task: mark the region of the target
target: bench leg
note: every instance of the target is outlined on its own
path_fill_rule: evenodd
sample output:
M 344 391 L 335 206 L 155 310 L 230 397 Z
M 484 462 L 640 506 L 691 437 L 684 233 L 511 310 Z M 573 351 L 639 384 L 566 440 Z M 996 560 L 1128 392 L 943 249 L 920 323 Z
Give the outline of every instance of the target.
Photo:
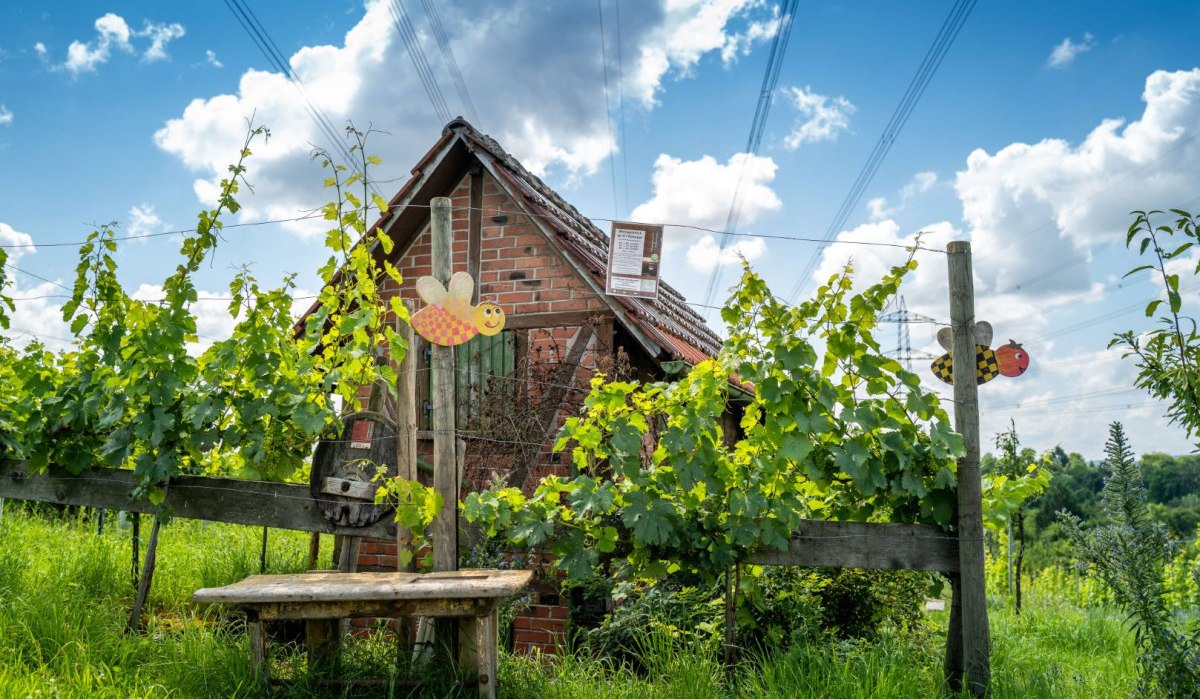
M 459 667 L 462 672 L 477 676 L 479 695 L 483 699 L 495 699 L 497 690 L 498 670 L 498 609 L 494 609 L 484 616 L 478 617 L 464 617 L 459 619 Z
M 330 675 L 335 670 L 340 641 L 339 619 L 311 619 L 306 621 L 306 639 L 309 673 L 318 676 Z
M 269 683 L 270 671 L 270 664 L 268 642 L 265 625 L 256 612 L 247 612 L 246 626 L 251 656 L 252 670 L 252 676 L 255 681 L 265 684 Z

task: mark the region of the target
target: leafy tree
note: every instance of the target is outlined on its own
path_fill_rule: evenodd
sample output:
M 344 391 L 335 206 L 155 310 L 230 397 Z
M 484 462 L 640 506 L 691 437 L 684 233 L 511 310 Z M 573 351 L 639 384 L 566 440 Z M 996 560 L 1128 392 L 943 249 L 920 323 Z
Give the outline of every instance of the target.
M 1146 317 L 1153 317 L 1165 303 L 1166 312 L 1158 316 L 1159 326 L 1139 335 L 1129 331 L 1117 334 L 1108 346 L 1125 348 L 1127 356 L 1134 356 L 1138 372 L 1134 385 L 1167 402 L 1169 419 L 1182 426 L 1191 438 L 1200 434 L 1200 334 L 1195 320 L 1182 314 L 1182 297 L 1179 290 L 1181 259 L 1197 240 L 1197 219 L 1187 211 L 1172 209 L 1170 224 L 1156 224 L 1155 220 L 1167 215 L 1160 211 L 1135 211 L 1135 219 L 1128 229 L 1126 244 L 1131 247 L 1137 242 L 1139 255 L 1150 255 L 1150 262 L 1133 268 L 1125 276 L 1149 270 L 1161 283 L 1164 296 L 1150 301 L 1145 310 Z M 1193 268 L 1193 273 L 1200 273 L 1200 261 Z
M 466 496 L 463 514 L 491 534 L 521 546 L 549 546 L 558 557 L 557 565 L 573 576 L 586 576 L 606 552 L 623 557 L 613 574 L 626 578 L 659 579 L 676 571 L 688 572 L 709 583 L 762 546 L 785 548 L 799 519 L 806 518 L 950 523 L 955 503 L 955 458 L 963 449 L 935 395 L 922 389 L 919 378 L 883 354 L 872 333 L 882 308 L 915 263 L 910 260 L 861 293 L 853 293 L 850 266 L 819 288 L 814 298 L 793 307 L 779 301 L 749 267 L 722 312 L 730 333 L 717 359 L 700 362 L 677 381 L 650 383 L 593 381 L 583 414 L 567 421 L 556 447 L 569 448 L 577 474 L 574 478 L 547 477 L 530 496 L 514 488 L 496 488 Z M 742 437 L 724 434 L 720 423 L 732 390 L 731 381 L 754 391 L 741 420 Z
M 1009 430 L 997 434 L 994 441 L 1001 455 L 994 459 L 990 473 L 983 481 L 985 522 L 995 533 L 1004 533 L 1007 551 L 1009 586 L 1014 595 L 1015 610 L 1020 615 L 1022 598 L 1021 576 L 1025 550 L 1025 515 L 1028 504 L 1045 490 L 1051 479 L 1051 473 L 1047 466 L 1052 462 L 1049 454 L 1037 463 L 1032 450 L 1022 450 L 1014 422 Z M 1013 553 L 1014 537 L 1017 543 L 1015 562 Z
M 1146 502 L 1146 490 L 1120 423 L 1113 422 L 1106 448 L 1107 460 L 1111 473 L 1103 492 L 1103 511 L 1109 523 L 1089 529 L 1084 528 L 1079 518 L 1063 513 L 1062 519 L 1082 561 L 1099 575 L 1111 590 L 1118 605 L 1127 612 L 1135 631 L 1140 669 L 1140 688 L 1145 695 L 1178 698 L 1200 697 L 1200 633 L 1188 635 L 1176 628 L 1164 596 L 1163 576 L 1165 567 L 1172 558 L 1174 547 L 1163 525 L 1152 518 Z

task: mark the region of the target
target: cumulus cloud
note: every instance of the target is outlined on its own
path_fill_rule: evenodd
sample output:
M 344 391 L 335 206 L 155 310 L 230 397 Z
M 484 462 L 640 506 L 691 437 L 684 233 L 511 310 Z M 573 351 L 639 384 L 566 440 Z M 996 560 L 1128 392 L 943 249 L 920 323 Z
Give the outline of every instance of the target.
M 893 207 L 888 207 L 888 201 L 886 197 L 876 197 L 867 202 L 870 220 L 877 221 L 892 217 L 904 209 L 913 198 L 928 191 L 937 184 L 938 178 L 935 172 L 925 171 L 918 173 L 899 190 L 899 202 Z
M 724 64 L 729 65 L 737 61 L 740 56 L 748 55 L 753 49 L 755 45 L 774 38 L 776 34 L 781 28 L 779 7 L 774 5 L 771 9 L 771 16 L 761 20 L 749 22 L 744 31 L 727 34 L 725 42 L 721 49 L 721 57 Z M 787 17 L 783 21 L 790 22 L 793 18 Z
M 698 272 L 710 272 L 718 266 L 725 266 L 736 263 L 742 259 L 752 261 L 762 256 L 766 251 L 766 244 L 762 238 L 754 237 L 740 240 L 727 246 L 722 251 L 713 235 L 709 234 L 703 236 L 687 249 L 686 258 L 688 265 Z
M 789 150 L 794 150 L 805 144 L 836 139 L 837 135 L 849 129 L 849 118 L 856 108 L 849 100 L 841 96 L 832 98 L 815 93 L 810 86 L 785 88 L 783 92 L 799 115 L 791 131 L 784 139 L 784 145 Z
M 723 164 L 707 154 L 696 160 L 686 161 L 661 153 L 656 160 L 652 177 L 654 192 L 652 197 L 635 208 L 630 215 L 633 220 L 656 223 L 679 224 L 714 229 L 724 229 L 735 190 L 739 192 L 741 204 L 741 222 L 747 224 L 755 222 L 763 213 L 779 209 L 782 203 L 770 184 L 774 179 L 777 167 L 772 158 L 739 152 Z M 764 241 L 758 238 L 740 239 L 736 246 L 729 246 L 718 256 L 719 247 L 711 235 L 698 236 L 694 229 L 670 227 L 665 240 L 667 248 L 677 247 L 682 241 L 692 241 L 686 257 L 690 265 L 700 271 L 710 270 L 718 264 L 736 260 L 739 253 L 749 259 L 760 256 L 766 249 Z
M 52 349 L 63 349 L 69 346 L 71 339 L 69 328 L 61 319 L 61 296 L 66 293 L 55 281 L 62 284 L 62 280 L 44 281 L 20 273 L 9 267 L 4 270 L 10 284 L 2 291 L 14 300 L 15 309 L 10 313 L 10 329 L 5 333 L 15 345 L 20 346 L 39 340 Z M 31 246 L 34 242 L 31 235 L 17 230 L 5 222 L 0 222 L 0 245 Z M 9 266 L 23 267 L 22 260 L 36 253 L 36 247 L 16 247 L 7 249 Z
M 1064 38 L 1062 42 L 1056 45 L 1047 59 L 1046 66 L 1054 68 L 1064 68 L 1074 62 L 1078 56 L 1091 50 L 1095 44 L 1093 34 L 1085 33 L 1079 42 L 1074 42 L 1070 37 Z
M 4 105 L 0 103 L 0 125 L 8 125 L 12 123 L 14 119 L 14 114 Z
M 107 62 L 114 48 L 128 53 L 133 51 L 130 41 L 131 32 L 125 20 L 120 16 L 110 12 L 95 20 L 94 24 L 97 34 L 96 40 L 88 42 L 73 41 L 68 47 L 67 58 L 62 67 L 77 77 L 81 72 L 95 72 L 97 65 Z
M 166 44 L 185 35 L 185 28 L 179 23 L 162 24 L 146 21 L 143 30 L 135 35 L 142 37 L 148 37 L 152 44 L 143 52 L 143 60 L 150 62 L 167 59 Z
M 154 206 L 144 203 L 132 207 L 129 212 L 128 234 L 133 237 L 144 236 L 165 231 L 168 226 L 155 212 Z
M 724 61 L 728 63 L 749 52 L 755 44 L 768 40 L 774 35 L 775 23 L 771 21 L 778 9 L 765 7 L 763 0 L 667 0 L 661 15 L 641 41 L 636 42 L 637 58 L 630 63 L 633 67 L 625 81 L 628 93 L 648 106 L 655 104 L 665 78 L 671 73 L 684 78 L 690 75 L 703 57 L 710 52 L 719 51 Z M 766 13 L 768 18 L 750 21 L 740 33 L 731 29 L 731 24 L 753 13 Z
M 40 42 L 36 42 L 33 47 L 35 52 L 40 59 L 45 60 L 48 52 L 46 47 L 44 43 Z
M 146 20 L 141 31 L 131 30 L 125 19 L 117 14 L 110 12 L 95 20 L 96 37 L 89 42 L 72 41 L 68 48 L 66 61 L 59 67 L 77 77 L 82 73 L 95 72 L 98 66 L 109 61 L 115 49 L 133 55 L 136 51 L 131 39 L 136 38 L 149 39 L 149 45 L 142 53 L 142 59 L 148 63 L 167 59 L 166 45 L 170 42 L 185 35 L 185 29 L 180 23 L 156 23 Z M 48 52 L 44 44 L 38 41 L 34 47 L 39 57 L 45 58 Z
M 218 59 L 217 54 L 211 49 L 206 51 L 206 62 L 214 67 L 219 68 L 224 67 L 222 62 Z
M 288 218 L 319 205 L 330 196 L 319 187 L 324 175 L 309 158 L 313 144 L 328 148 L 331 144 L 309 116 L 307 98 L 338 129 L 349 120 L 387 132 L 374 135 L 366 149 L 384 160 L 374 177 L 392 181 L 403 177 L 440 134 L 443 127 L 411 66 L 407 45 L 399 39 L 386 0 L 370 0 L 357 24 L 336 45 L 306 46 L 289 57 L 290 67 L 304 87 L 303 93 L 281 73 L 249 69 L 241 77 L 235 93 L 196 98 L 155 134 L 155 143 L 198 174 L 193 187 L 199 199 L 209 203 L 230 159 L 236 155 L 251 115 L 271 129 L 271 141 L 256 143 L 248 174 L 256 189 L 242 198 L 244 219 Z M 441 9 L 451 45 L 481 119 L 474 125 L 495 137 L 531 170 L 558 185 L 571 184 L 594 172 L 614 148 L 599 95 L 604 83 L 594 6 L 526 0 L 470 1 Z M 669 71 L 680 73 L 694 68 L 705 54 L 718 55 L 729 33 L 742 30 L 747 13 L 768 12 L 757 0 L 674 0 L 664 3 L 634 3 L 621 9 L 626 93 L 650 108 Z M 410 13 L 426 55 L 439 55 L 422 15 Z M 302 234 L 319 233 L 320 225 L 296 223 L 292 229 Z M 443 85 L 451 84 L 439 61 L 431 61 Z M 454 112 L 460 110 L 453 94 L 445 93 Z
M 992 154 L 980 149 L 969 154 L 965 169 L 956 174 L 955 188 L 963 206 L 963 218 L 971 230 L 978 279 L 989 289 L 1041 294 L 1077 293 L 1091 287 L 1087 264 L 1093 249 L 1106 244 L 1121 244 L 1131 210 L 1177 207 L 1195 197 L 1195 183 L 1200 177 L 1200 144 L 1192 130 L 1200 120 L 1200 68 L 1184 71 L 1158 71 L 1147 77 L 1142 96 L 1146 106 L 1140 118 L 1127 123 L 1120 119 L 1105 119 L 1076 146 L 1059 139 L 1047 139 L 1034 144 L 1014 143 Z

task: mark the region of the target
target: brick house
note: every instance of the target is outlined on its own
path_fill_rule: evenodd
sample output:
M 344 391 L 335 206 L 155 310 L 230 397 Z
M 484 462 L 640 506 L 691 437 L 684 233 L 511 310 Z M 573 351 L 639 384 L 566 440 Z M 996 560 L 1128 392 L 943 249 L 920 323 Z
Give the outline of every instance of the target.
M 387 259 L 401 271 L 405 282 L 397 289 L 390 280 L 383 293 L 416 300 L 415 280 L 431 273 L 430 199 L 441 196 L 452 198 L 453 270 L 469 272 L 476 280 L 475 298 L 499 303 L 507 315 L 505 331 L 494 337 L 479 336 L 456 349 L 459 429 L 467 436 L 461 486 L 464 493 L 498 479 L 528 489 L 547 474 L 571 475 L 570 460 L 551 454 L 554 437 L 564 418 L 576 410 L 594 371 L 616 372 L 642 379 L 662 378 L 664 362 L 696 363 L 716 354 L 721 340 L 675 289 L 663 282 L 657 302 L 604 294 L 608 236 L 488 137 L 460 118 L 448 123 L 437 142 L 413 168 L 411 177 L 389 203 L 389 211 L 375 223 L 396 243 Z M 572 608 L 551 576 L 544 576 L 527 611 L 514 621 L 513 644 L 519 651 L 539 648 L 550 653 L 565 637 Z M 360 550 L 359 569 L 396 569 L 395 542 L 364 541 Z M 418 429 L 429 430 L 428 372 L 418 373 Z M 418 339 L 417 351 L 423 366 L 428 366 L 428 348 Z M 460 542 L 460 558 L 470 558 L 468 531 Z M 431 453 L 431 439 L 419 439 L 419 452 Z M 384 256 L 377 243 L 372 253 Z M 738 424 L 730 414 L 731 429 Z

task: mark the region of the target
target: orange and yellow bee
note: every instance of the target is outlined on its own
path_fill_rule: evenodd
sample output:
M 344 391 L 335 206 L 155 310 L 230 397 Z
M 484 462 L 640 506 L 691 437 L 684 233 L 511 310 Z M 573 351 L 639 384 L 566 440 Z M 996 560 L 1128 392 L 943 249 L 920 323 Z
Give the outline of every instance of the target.
M 427 305 L 414 315 L 411 320 L 412 327 L 422 337 L 435 344 L 443 346 L 456 346 L 467 342 L 478 334 L 493 336 L 501 332 L 505 323 L 504 311 L 496 304 L 487 302 L 474 306 L 470 304 L 475 281 L 466 272 L 458 272 L 452 275 L 447 289 L 436 278 L 428 276 L 418 279 L 416 283 L 417 292 Z
M 994 350 L 989 347 L 993 334 L 992 326 L 984 320 L 975 324 L 976 356 L 976 384 L 984 384 L 999 375 L 1010 377 L 1021 376 L 1028 368 L 1031 358 L 1021 345 L 1012 340 L 1007 344 Z M 931 369 L 934 375 L 947 383 L 953 384 L 953 362 L 951 354 L 952 340 L 951 328 L 942 328 L 937 334 L 937 341 L 947 352 L 932 362 Z

